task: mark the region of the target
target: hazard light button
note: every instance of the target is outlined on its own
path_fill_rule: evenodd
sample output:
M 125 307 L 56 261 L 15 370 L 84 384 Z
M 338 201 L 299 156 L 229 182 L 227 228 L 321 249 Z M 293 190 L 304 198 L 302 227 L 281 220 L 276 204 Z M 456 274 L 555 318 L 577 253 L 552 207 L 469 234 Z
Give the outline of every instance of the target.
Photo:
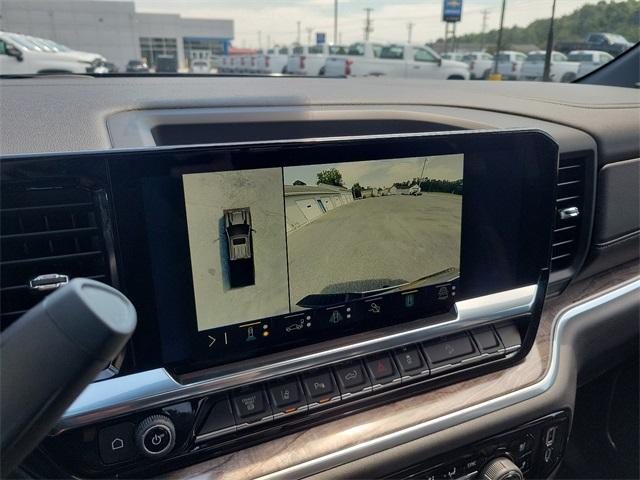
M 365 360 L 365 365 L 369 374 L 375 389 L 400 381 L 400 374 L 390 354 L 386 353 L 368 357 Z

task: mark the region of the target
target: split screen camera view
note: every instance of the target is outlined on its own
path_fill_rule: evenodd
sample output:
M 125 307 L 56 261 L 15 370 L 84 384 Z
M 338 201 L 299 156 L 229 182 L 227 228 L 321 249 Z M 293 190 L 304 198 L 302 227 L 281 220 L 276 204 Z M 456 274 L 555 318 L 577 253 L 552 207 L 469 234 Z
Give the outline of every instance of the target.
M 183 176 L 187 222 L 198 327 L 200 331 L 298 311 L 311 307 L 379 293 L 405 285 L 424 286 L 441 281 L 437 274 L 459 269 L 460 255 L 463 175 L 463 154 L 290 167 L 188 174 Z

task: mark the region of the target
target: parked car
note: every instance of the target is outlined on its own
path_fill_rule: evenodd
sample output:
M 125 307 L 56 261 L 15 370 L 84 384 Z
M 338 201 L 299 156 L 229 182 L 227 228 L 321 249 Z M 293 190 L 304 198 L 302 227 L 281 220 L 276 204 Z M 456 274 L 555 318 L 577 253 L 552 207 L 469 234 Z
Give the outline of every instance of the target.
M 552 51 L 550 63 L 550 80 L 554 82 L 570 82 L 577 78 L 577 74 L 580 63 L 568 61 L 567 56 L 560 52 Z M 519 79 L 524 80 L 543 80 L 546 52 L 544 51 L 533 51 L 528 54 L 522 66 Z
M 257 69 L 258 73 L 267 74 L 272 74 L 287 73 L 287 66 L 288 58 L 292 47 L 284 46 L 279 47 L 270 48 L 266 53 L 258 56 L 257 63 Z
M 341 53 L 339 54 L 330 55 L 325 62 L 324 71 L 324 75 L 329 76 L 348 76 L 353 74 L 353 70 L 352 66 L 357 60 L 359 69 L 379 57 L 383 44 L 372 42 L 357 42 L 348 47 L 345 55 Z
M 24 35 L 6 32 L 0 32 L 0 73 L 4 75 L 44 73 L 60 73 L 83 74 L 92 72 L 95 66 L 90 62 L 80 60 L 75 56 L 45 48 Z
M 126 70 L 127 73 L 149 73 L 149 68 L 146 62 L 142 60 L 131 60 L 127 63 Z
M 158 73 L 176 73 L 178 69 L 178 62 L 176 57 L 172 55 L 159 55 L 156 60 L 155 71 Z
M 292 53 L 289 57 L 287 65 L 287 73 L 297 75 L 324 75 L 325 71 L 325 65 L 326 61 L 329 56 L 345 56 L 349 50 L 345 46 L 339 45 L 326 45 L 302 46 L 295 46 Z
M 618 34 L 602 32 L 597 32 L 588 34 L 583 42 L 559 42 L 555 45 L 555 49 L 563 53 L 567 53 L 571 51 L 580 50 L 592 50 L 603 51 L 615 56 L 619 55 L 631 47 L 633 43 L 628 41 L 626 38 Z
M 522 66 L 528 56 L 522 52 L 514 51 L 501 51 L 498 55 L 498 73 L 501 75 L 502 79 L 511 80 L 516 80 L 520 77 Z
M 568 61 L 579 62 L 579 67 L 577 73 L 577 79 L 591 72 L 615 58 L 610 54 L 605 52 L 593 50 L 576 50 L 578 51 L 573 51 L 568 54 Z
M 456 61 L 463 62 L 463 57 L 464 57 L 468 54 L 465 52 L 448 52 L 440 55 L 443 59 L 451 60 Z
M 478 52 L 471 52 L 466 54 L 462 57 L 461 61 L 469 66 L 470 75 L 471 79 L 487 79 L 492 71 L 494 56 L 484 51 L 480 51 Z
M 58 53 L 64 53 L 81 61 L 86 62 L 92 65 L 96 68 L 104 64 L 107 59 L 100 54 L 96 53 L 77 50 L 53 41 L 51 40 L 30 36 L 25 36 L 31 41 L 43 49 L 43 50 Z M 97 73 L 106 73 L 106 71 L 102 72 L 94 72 Z
M 464 63 L 441 59 L 436 52 L 428 47 L 408 44 L 394 44 L 382 46 L 378 44 L 364 50 L 369 54 L 358 57 L 350 54 L 343 58 L 342 75 L 365 76 L 383 76 L 393 78 L 428 79 L 469 79 L 470 75 L 468 66 Z M 326 75 L 332 75 L 339 74 L 340 68 L 338 57 L 331 57 L 327 60 L 326 69 Z

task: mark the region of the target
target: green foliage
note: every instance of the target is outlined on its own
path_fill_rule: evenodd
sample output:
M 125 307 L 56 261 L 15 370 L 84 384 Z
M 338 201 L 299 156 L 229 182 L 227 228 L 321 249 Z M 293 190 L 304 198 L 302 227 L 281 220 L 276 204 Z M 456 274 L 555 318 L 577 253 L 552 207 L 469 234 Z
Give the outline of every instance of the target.
M 595 4 L 587 4 L 576 10 L 571 14 L 556 18 L 554 22 L 554 36 L 556 42 L 582 42 L 588 34 L 594 32 L 603 32 L 619 34 L 625 37 L 629 41 L 634 43 L 640 41 L 640 0 L 628 0 L 620 2 L 603 0 Z M 525 27 L 516 26 L 511 28 L 505 28 L 503 32 L 503 49 L 510 49 L 512 45 L 533 44 L 543 49 L 546 44 L 550 19 L 546 18 L 535 21 Z M 483 40 L 481 33 L 469 34 L 457 37 L 457 42 L 461 44 L 468 43 L 481 43 L 494 48 L 497 41 L 498 29 L 487 32 Z M 507 16 L 509 7 L 507 2 Z
M 330 169 L 321 171 L 317 175 L 317 184 L 324 184 L 328 185 L 341 186 L 343 185 L 343 181 L 341 173 L 335 167 Z
M 463 180 L 461 179 L 453 181 L 447 180 L 441 180 L 425 178 L 420 183 L 420 188 L 422 192 L 441 192 L 462 195 L 463 191 Z

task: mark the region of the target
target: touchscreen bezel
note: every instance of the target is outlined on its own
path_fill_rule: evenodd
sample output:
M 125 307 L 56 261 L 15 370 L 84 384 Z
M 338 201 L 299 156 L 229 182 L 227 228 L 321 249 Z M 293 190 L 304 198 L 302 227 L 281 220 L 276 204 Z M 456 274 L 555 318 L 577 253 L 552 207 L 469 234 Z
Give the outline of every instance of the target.
M 348 335 L 362 330 L 337 330 L 329 334 L 282 344 L 268 344 L 243 352 L 226 352 L 222 355 L 206 348 L 206 332 L 198 332 L 194 306 L 190 259 L 184 256 L 165 256 L 160 263 L 149 240 L 157 235 L 186 234 L 184 221 L 150 222 L 145 212 L 141 179 L 192 172 L 206 172 L 454 154 L 464 155 L 464 192 L 460 268 L 460 278 L 456 280 L 457 300 L 474 298 L 537 283 L 549 266 L 558 152 L 558 147 L 549 136 L 540 131 L 520 130 L 513 131 L 460 132 L 392 135 L 378 136 L 175 147 L 105 154 L 111 183 L 119 243 L 118 256 L 123 290 L 135 303 L 142 321 L 134 339 L 135 351 L 146 352 L 140 364 L 144 367 L 164 366 L 183 371 L 228 363 Z M 171 209 L 184 215 L 184 204 L 178 205 L 174 193 L 159 197 L 172 202 Z M 435 315 L 452 309 L 453 299 L 442 310 L 428 313 Z M 388 326 L 394 322 L 387 322 L 364 330 Z M 504 202 L 488 201 L 497 194 Z M 180 297 L 181 301 L 158 301 Z M 408 317 L 402 321 L 417 320 Z

